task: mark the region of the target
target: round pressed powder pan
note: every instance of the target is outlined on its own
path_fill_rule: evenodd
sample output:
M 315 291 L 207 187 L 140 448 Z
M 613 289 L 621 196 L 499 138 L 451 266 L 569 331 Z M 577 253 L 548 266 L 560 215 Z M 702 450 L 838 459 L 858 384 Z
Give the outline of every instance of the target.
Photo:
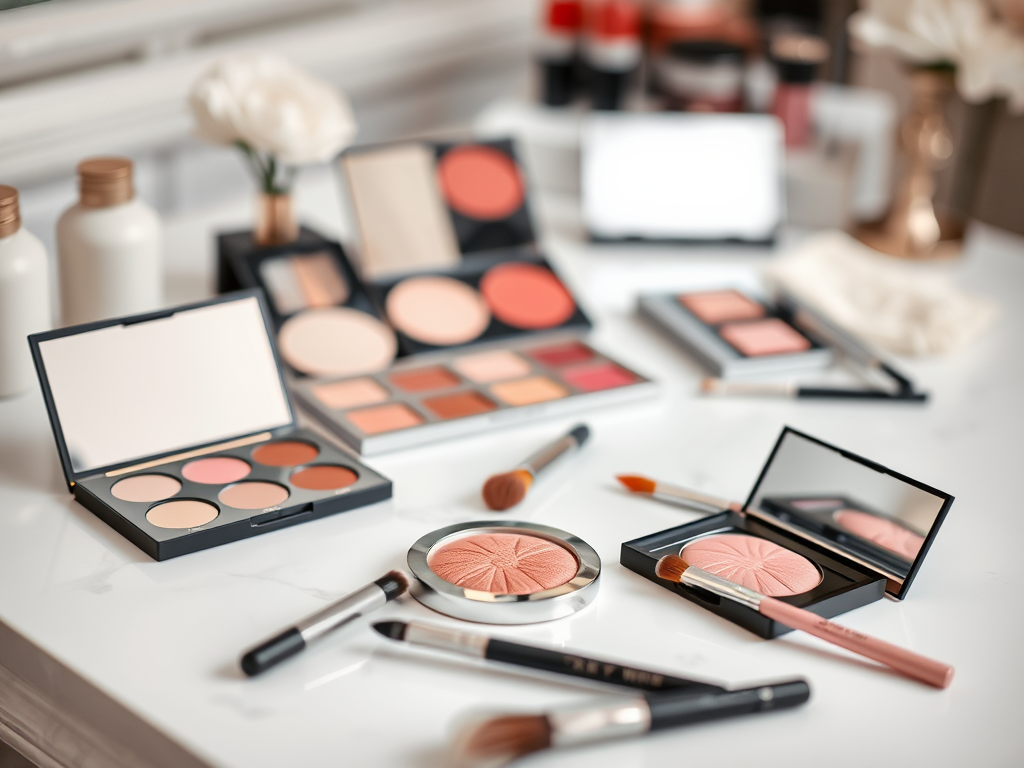
M 582 540 L 558 528 L 517 521 L 463 523 L 442 528 L 419 539 L 408 551 L 408 565 L 416 580 L 409 591 L 419 602 L 443 614 L 470 621 L 494 624 L 526 624 L 561 618 L 579 611 L 591 602 L 597 594 L 601 564 L 596 551 Z

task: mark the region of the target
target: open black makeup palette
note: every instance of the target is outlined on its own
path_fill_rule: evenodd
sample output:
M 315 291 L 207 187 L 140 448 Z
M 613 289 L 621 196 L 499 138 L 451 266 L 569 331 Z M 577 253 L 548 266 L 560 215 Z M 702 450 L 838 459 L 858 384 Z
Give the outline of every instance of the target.
M 393 347 L 367 329 L 356 333 L 329 324 L 340 309 L 304 311 L 285 322 L 277 340 L 284 359 L 315 378 L 296 380 L 292 386 L 304 408 L 362 454 L 393 450 L 489 429 L 497 425 L 572 412 L 589 406 L 646 396 L 655 390 L 654 383 L 582 341 L 592 325 L 577 301 L 535 246 L 525 179 L 510 139 L 453 144 L 403 143 L 349 149 L 339 161 L 350 218 L 358 225 L 357 274 L 391 335 Z
M 737 289 L 728 288 L 667 295 L 645 295 L 638 298 L 639 313 L 656 325 L 719 377 L 725 378 L 737 376 L 798 372 L 825 368 L 833 362 L 833 351 L 814 334 L 791 323 L 786 315 L 767 303 L 751 297 Z
M 772 638 L 791 630 L 742 603 L 726 600 L 703 589 L 658 579 L 654 569 L 659 559 L 672 553 L 695 566 L 828 619 L 887 596 L 900 600 L 905 597 L 953 501 L 952 496 L 861 457 L 786 427 L 780 436 L 742 511 L 727 511 L 622 544 L 620 558 L 623 566 L 762 637 Z
M 76 500 L 156 560 L 163 560 L 370 504 L 391 497 L 391 482 L 312 432 L 298 428 L 273 345 L 269 316 L 260 291 L 244 291 L 196 304 L 36 334 L 29 339 L 67 482 Z

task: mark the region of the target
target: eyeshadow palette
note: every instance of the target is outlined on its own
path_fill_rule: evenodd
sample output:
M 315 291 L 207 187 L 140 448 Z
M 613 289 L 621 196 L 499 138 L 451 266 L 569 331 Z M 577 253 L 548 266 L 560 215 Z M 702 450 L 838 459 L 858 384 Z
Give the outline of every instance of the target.
M 76 499 L 157 561 L 283 528 L 391 497 L 391 482 L 313 433 L 297 427 L 271 338 L 269 317 L 259 291 L 247 291 L 192 305 L 31 335 L 32 350 L 67 481 Z
M 832 350 L 814 335 L 791 324 L 776 309 L 737 290 L 729 288 L 672 295 L 646 295 L 639 297 L 639 313 L 658 326 L 718 376 L 725 378 L 748 375 L 796 372 L 821 369 L 832 363 Z
M 620 558 L 622 565 L 714 613 L 767 638 L 789 632 L 789 628 L 740 603 L 722 599 L 702 589 L 659 579 L 654 570 L 659 559 L 668 554 L 679 555 L 692 565 L 764 594 L 829 618 L 889 595 L 903 600 L 954 498 L 884 467 L 787 427 L 780 437 L 742 511 L 727 511 L 622 544 Z
M 572 336 L 529 340 L 461 352 L 420 355 L 374 375 L 298 382 L 293 391 L 302 406 L 361 454 L 369 455 L 477 432 L 503 424 L 574 412 L 590 406 L 625 401 L 653 393 L 654 383 Z

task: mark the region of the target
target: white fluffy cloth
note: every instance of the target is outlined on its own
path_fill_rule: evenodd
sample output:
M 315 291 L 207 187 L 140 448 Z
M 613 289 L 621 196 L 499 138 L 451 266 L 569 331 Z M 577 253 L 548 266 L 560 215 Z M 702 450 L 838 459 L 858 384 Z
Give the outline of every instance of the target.
M 964 345 L 990 323 L 996 313 L 996 304 L 990 300 L 966 294 L 955 287 L 947 275 L 924 271 L 923 266 L 897 261 L 873 250 L 841 231 L 829 231 L 810 237 L 793 250 L 766 268 L 766 277 L 861 339 L 895 353 L 910 355 L 941 354 Z

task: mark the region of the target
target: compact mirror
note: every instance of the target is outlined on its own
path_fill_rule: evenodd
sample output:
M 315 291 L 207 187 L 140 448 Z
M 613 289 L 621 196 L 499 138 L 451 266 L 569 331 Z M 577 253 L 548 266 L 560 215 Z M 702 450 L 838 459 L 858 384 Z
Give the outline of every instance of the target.
M 111 468 L 289 425 L 294 421 L 269 336 L 263 305 L 255 293 L 171 313 L 155 313 L 132 318 L 130 324 L 116 321 L 56 331 L 33 343 L 40 375 L 69 481 L 86 472 Z
M 888 592 L 902 600 L 952 502 L 953 497 L 860 457 L 786 428 L 783 432 L 745 508 L 748 513 L 771 519 L 800 534 L 811 538 L 884 574 L 889 580 Z

